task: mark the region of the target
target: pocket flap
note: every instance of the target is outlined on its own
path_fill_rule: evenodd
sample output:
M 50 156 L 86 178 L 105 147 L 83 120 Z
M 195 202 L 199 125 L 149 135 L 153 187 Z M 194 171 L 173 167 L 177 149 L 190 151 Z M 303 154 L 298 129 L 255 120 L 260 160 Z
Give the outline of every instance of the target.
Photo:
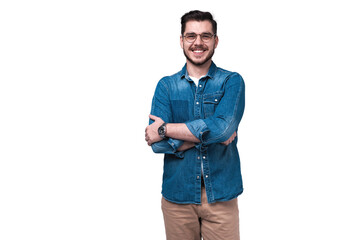
M 204 95 L 204 103 L 218 104 L 220 101 L 223 95 L 223 92 L 218 92 L 216 93 Z

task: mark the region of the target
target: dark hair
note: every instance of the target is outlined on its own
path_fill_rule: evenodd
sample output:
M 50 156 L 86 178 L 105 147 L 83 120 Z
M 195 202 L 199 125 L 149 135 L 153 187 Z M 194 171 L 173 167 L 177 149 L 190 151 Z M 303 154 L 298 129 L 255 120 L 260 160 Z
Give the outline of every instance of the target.
M 212 15 L 210 12 L 203 12 L 198 10 L 194 10 L 184 14 L 181 18 L 181 34 L 183 35 L 185 31 L 186 24 L 187 22 L 192 20 L 199 21 L 204 21 L 206 20 L 210 21 L 212 25 L 212 29 L 215 35 L 217 32 L 217 24 Z

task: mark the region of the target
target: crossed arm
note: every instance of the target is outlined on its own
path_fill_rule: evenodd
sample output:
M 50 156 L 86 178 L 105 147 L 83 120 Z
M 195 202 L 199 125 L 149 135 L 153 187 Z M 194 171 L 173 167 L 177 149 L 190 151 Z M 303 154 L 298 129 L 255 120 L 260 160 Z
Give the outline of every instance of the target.
M 199 143 L 201 141 L 194 136 L 188 128 L 185 123 L 168 123 L 166 126 L 167 130 L 166 133 L 166 137 L 183 140 L 184 142 L 176 151 L 184 151 L 191 148 L 195 146 L 195 143 Z M 146 127 L 145 132 L 145 139 L 150 147 L 154 143 L 162 140 L 158 133 L 158 128 L 165 122 L 160 118 L 153 115 L 149 115 L 150 119 L 155 120 L 152 124 Z M 228 145 L 234 140 L 237 135 L 235 131 L 230 138 L 223 142 L 224 145 Z
M 234 73 L 230 75 L 226 81 L 224 89 L 224 94 L 219 102 L 213 115 L 207 118 L 194 120 L 181 123 L 172 123 L 172 114 L 170 106 L 170 96 L 169 87 L 165 79 L 160 80 L 155 91 L 152 106 L 150 118 L 150 125 L 146 127 L 145 139 L 154 152 L 159 153 L 164 153 L 175 154 L 180 156 L 182 151 L 186 150 L 193 147 L 198 144 L 202 146 L 206 146 L 213 143 L 221 143 L 227 145 L 231 143 L 235 138 L 237 129 L 243 114 L 245 101 L 245 88 L 243 80 L 239 74 Z M 169 123 L 165 126 L 167 130 L 166 135 L 169 139 L 162 139 L 158 134 L 158 129 L 164 122 Z

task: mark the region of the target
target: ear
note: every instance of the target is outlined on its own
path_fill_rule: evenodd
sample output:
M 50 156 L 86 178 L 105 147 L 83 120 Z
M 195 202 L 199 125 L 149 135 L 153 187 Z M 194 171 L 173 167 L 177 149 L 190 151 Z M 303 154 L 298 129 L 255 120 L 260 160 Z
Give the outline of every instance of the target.
M 180 36 L 180 45 L 183 50 L 183 39 L 181 34 Z
M 219 40 L 218 36 L 216 34 L 215 41 L 215 49 L 217 47 Z

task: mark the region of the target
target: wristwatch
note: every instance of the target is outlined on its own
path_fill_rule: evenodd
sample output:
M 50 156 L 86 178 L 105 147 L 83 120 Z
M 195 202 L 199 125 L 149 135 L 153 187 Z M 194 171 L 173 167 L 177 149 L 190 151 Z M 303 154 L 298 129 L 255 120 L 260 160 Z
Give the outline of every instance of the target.
M 165 139 L 166 137 L 166 124 L 168 123 L 163 123 L 158 129 L 158 133 L 161 138 Z

